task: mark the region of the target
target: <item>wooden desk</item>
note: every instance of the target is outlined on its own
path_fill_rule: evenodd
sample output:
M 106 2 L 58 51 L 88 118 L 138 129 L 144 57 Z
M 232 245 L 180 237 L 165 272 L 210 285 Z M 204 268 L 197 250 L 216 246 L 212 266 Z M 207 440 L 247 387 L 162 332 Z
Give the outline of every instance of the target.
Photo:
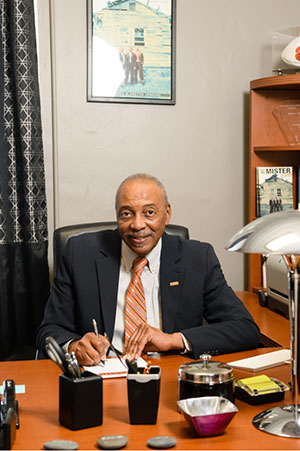
M 251 314 L 255 320 L 260 329 L 261 333 L 265 336 L 275 341 L 285 348 L 290 348 L 289 320 L 279 314 L 274 312 L 267 308 L 261 307 L 259 304 L 258 296 L 252 292 L 236 292 L 237 296 L 242 300 L 248 310 Z
M 45 441 L 56 439 L 69 439 L 79 443 L 79 449 L 97 449 L 97 440 L 100 436 L 110 434 L 125 434 L 130 438 L 126 449 L 148 449 L 146 443 L 150 437 L 158 435 L 168 435 L 177 438 L 176 449 L 279 449 L 300 449 L 300 440 L 282 438 L 258 431 L 252 424 L 252 418 L 258 413 L 277 403 L 251 406 L 238 400 L 236 402 L 239 411 L 223 435 L 217 437 L 201 438 L 197 437 L 187 424 L 182 415 L 177 412 L 176 404 L 177 396 L 177 376 L 179 366 L 189 359 L 178 354 L 151 358 L 152 364 L 160 364 L 162 373 L 160 400 L 157 425 L 130 425 L 128 412 L 126 378 L 103 380 L 103 425 L 78 431 L 71 431 L 58 424 L 58 381 L 59 369 L 51 360 L 32 361 L 0 362 L 1 379 L 14 379 L 16 384 L 26 384 L 26 393 L 18 395 L 20 414 L 20 429 L 17 431 L 13 449 L 42 449 Z M 249 309 L 260 324 L 263 332 L 270 331 L 273 339 L 279 339 L 282 332 L 282 345 L 288 338 L 288 321 L 280 317 L 280 325 L 285 328 L 285 332 L 277 330 L 278 325 L 266 320 L 270 316 L 273 320 L 273 313 L 255 304 L 255 295 L 242 294 L 245 304 L 254 302 Z M 274 349 L 266 348 L 214 357 L 214 359 L 226 362 L 267 352 Z M 290 365 L 284 365 L 263 372 L 269 375 L 280 379 L 287 383 L 290 379 Z M 235 378 L 250 377 L 253 373 L 234 370 Z M 286 393 L 284 402 L 288 404 L 291 400 L 290 393 Z

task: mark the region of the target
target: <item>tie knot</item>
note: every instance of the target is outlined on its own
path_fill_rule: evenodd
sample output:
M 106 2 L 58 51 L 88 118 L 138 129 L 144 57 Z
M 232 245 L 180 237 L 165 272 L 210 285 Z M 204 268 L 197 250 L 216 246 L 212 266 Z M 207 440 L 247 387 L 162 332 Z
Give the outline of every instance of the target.
M 147 258 L 143 257 L 140 256 L 135 259 L 133 263 L 133 272 L 136 273 L 141 274 L 148 262 Z

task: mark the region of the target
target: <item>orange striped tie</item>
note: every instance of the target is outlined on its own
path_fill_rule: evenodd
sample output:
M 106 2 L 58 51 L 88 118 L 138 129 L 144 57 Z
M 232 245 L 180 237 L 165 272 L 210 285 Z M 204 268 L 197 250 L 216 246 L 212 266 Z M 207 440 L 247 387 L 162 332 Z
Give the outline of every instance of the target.
M 128 287 L 126 295 L 125 322 L 125 348 L 127 345 L 130 337 L 140 323 L 147 323 L 147 315 L 145 297 L 144 290 L 141 279 L 141 275 L 148 261 L 145 257 L 137 257 L 133 263 L 133 269 L 132 278 Z

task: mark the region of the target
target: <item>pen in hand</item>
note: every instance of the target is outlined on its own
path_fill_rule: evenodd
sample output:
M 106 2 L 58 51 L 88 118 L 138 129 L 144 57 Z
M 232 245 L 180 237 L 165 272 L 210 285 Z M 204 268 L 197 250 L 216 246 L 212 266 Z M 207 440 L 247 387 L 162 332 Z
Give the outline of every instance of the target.
M 94 332 L 98 339 L 99 334 L 96 320 L 94 319 L 92 319 L 93 326 L 94 330 Z
M 97 338 L 99 337 L 99 335 L 97 323 L 95 319 L 92 319 L 93 326 L 94 330 L 94 332 Z M 105 360 L 101 360 L 101 364 L 104 365 L 105 365 Z

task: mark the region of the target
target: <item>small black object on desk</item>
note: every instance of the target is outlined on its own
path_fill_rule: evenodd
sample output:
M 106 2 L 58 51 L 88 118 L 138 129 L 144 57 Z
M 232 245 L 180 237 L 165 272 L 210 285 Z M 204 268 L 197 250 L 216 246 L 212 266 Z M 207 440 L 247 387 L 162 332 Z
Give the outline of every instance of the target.
M 65 354 L 53 337 L 47 337 L 45 348 L 50 358 L 59 366 L 63 373 L 59 375 L 59 420 L 62 425 L 72 430 L 76 430 L 91 427 L 102 425 L 103 410 L 102 393 L 102 377 L 87 371 L 82 372 L 78 363 L 75 353 Z
M 59 420 L 62 425 L 72 430 L 77 430 L 101 425 L 103 420 L 102 382 L 102 377 L 87 371 L 82 372 L 82 377 L 76 378 L 69 377 L 63 374 L 59 375 Z
M 3 399 L 0 403 L 0 449 L 9 450 L 14 442 L 16 431 L 19 427 L 19 416 L 18 401 L 15 400 L 15 384 L 13 380 L 9 379 L 3 382 Z
M 267 291 L 263 289 L 259 289 L 258 292 L 257 291 L 260 306 L 264 307 L 268 307 L 268 298 Z
M 127 377 L 127 385 L 128 399 L 130 423 L 133 424 L 154 424 L 156 423 L 159 400 L 161 372 L 159 366 L 147 367 L 147 371 L 143 368 L 138 368 L 136 373 L 132 373 L 128 372 Z

